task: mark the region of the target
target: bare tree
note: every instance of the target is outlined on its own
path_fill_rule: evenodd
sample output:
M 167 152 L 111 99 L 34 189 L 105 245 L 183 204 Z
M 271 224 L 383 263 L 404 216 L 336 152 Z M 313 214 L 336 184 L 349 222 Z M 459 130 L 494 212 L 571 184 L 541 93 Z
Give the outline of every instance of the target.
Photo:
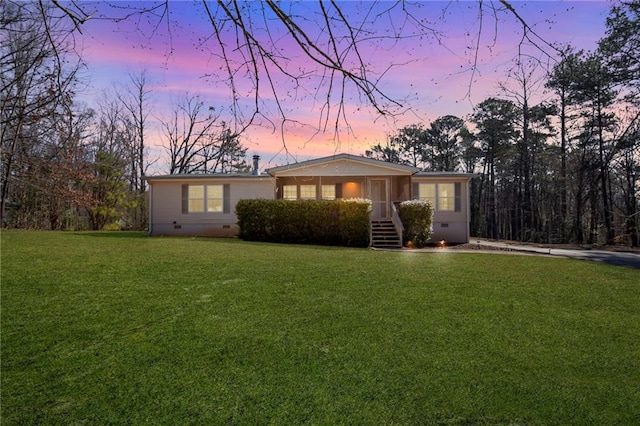
M 6 225 L 7 203 L 11 196 L 13 184 L 27 184 L 21 173 L 20 169 L 28 165 L 34 148 L 41 136 L 52 130 L 55 120 L 49 120 L 53 115 L 69 109 L 80 63 L 73 50 L 73 46 L 69 37 L 71 31 L 66 20 L 56 15 L 56 9 L 48 3 L 29 3 L 6 1 L 0 3 L 0 141 L 2 149 L 2 160 L 0 224 Z
M 129 74 L 129 85 L 121 90 L 118 90 L 118 98 L 128 113 L 135 130 L 135 138 L 131 140 L 129 149 L 131 170 L 131 174 L 130 190 L 139 193 L 144 193 L 146 189 L 146 183 L 144 178 L 147 165 L 145 160 L 146 148 L 145 140 L 148 129 L 148 120 L 151 108 L 151 98 L 152 92 L 149 88 L 149 84 L 146 69 L 136 74 Z
M 202 156 L 205 163 L 203 173 L 224 173 L 245 172 L 249 172 L 249 166 L 246 160 L 246 154 L 247 150 L 240 141 L 240 135 L 231 131 L 227 126 L 225 122 L 222 122 L 222 128 L 215 143 L 210 144 L 203 152 Z
M 330 1 L 280 3 L 275 1 L 251 2 L 232 0 L 200 1 L 200 7 L 210 24 L 211 32 L 199 34 L 196 42 L 199 48 L 208 49 L 220 68 L 209 70 L 206 75 L 216 82 L 226 82 L 229 88 L 229 113 L 232 117 L 231 132 L 240 134 L 249 126 L 256 124 L 267 126 L 280 133 L 286 150 L 286 134 L 290 127 L 310 128 L 313 133 L 332 131 L 338 144 L 342 129 L 348 128 L 352 105 L 372 109 L 376 114 L 390 119 L 411 109 L 411 96 L 409 87 L 406 95 L 397 99 L 389 95 L 385 79 L 391 71 L 415 61 L 425 60 L 425 50 L 418 49 L 399 58 L 394 52 L 411 51 L 416 42 L 422 45 L 447 45 L 446 35 L 439 30 L 454 6 L 450 4 L 441 7 L 425 2 L 370 2 L 358 3 Z M 499 29 L 505 17 L 521 25 L 518 55 L 526 55 L 530 49 L 554 57 L 557 52 L 554 46 L 539 36 L 534 25 L 529 24 L 521 15 L 518 7 L 505 0 L 475 1 L 476 26 L 468 29 L 469 45 L 460 64 L 463 71 L 469 72 L 469 92 L 480 67 L 478 58 L 484 49 L 491 49 L 491 38 L 496 44 Z M 151 30 L 145 35 L 151 38 L 158 36 L 161 28 L 173 39 L 172 4 L 166 0 L 141 4 L 113 5 L 110 10 L 96 10 L 95 3 L 55 3 L 78 30 L 90 15 L 94 19 L 108 19 L 118 22 L 129 20 L 145 21 Z M 303 98 L 312 99 L 319 114 L 315 123 L 297 121 L 290 107 Z M 375 66 L 372 57 L 386 55 L 391 58 L 386 66 Z M 465 6 L 464 13 L 471 11 Z
M 93 175 L 90 185 L 93 197 L 93 203 L 88 210 L 90 226 L 94 229 L 101 229 L 107 224 L 119 222 L 121 226 L 130 229 L 143 229 L 144 225 L 142 221 L 146 207 L 144 194 L 140 194 L 139 189 L 135 184 L 140 178 L 137 165 L 138 132 L 139 128 L 133 121 L 130 112 L 116 95 L 105 92 L 100 104 L 95 131 L 91 146 L 92 171 Z
M 146 69 L 136 74 L 129 74 L 129 84 L 117 91 L 119 100 L 128 115 L 127 120 L 130 124 L 129 128 L 134 130 L 126 147 L 130 170 L 128 174 L 129 178 L 129 191 L 137 196 L 137 209 L 133 219 L 133 227 L 137 229 L 145 229 L 147 220 L 146 191 L 145 175 L 148 165 L 146 136 L 148 132 L 148 121 L 151 110 L 151 102 L 152 92 L 149 88 L 149 84 Z
M 246 151 L 238 141 L 239 135 L 231 132 L 225 122 L 221 122 L 221 130 L 218 129 L 218 116 L 214 114 L 214 108 L 209 106 L 208 111 L 204 111 L 204 103 L 199 96 L 187 94 L 174 108 L 171 118 L 163 121 L 162 125 L 168 145 L 167 149 L 170 161 L 169 174 L 228 172 L 246 170 L 246 164 L 243 159 Z

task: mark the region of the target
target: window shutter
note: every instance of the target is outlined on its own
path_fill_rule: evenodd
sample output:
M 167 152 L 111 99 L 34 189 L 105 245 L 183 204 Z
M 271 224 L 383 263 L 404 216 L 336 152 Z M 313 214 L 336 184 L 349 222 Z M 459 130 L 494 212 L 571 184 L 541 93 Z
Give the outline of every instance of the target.
M 341 199 L 342 197 L 342 183 L 336 183 L 335 186 L 335 198 L 337 199 Z
M 189 187 L 187 184 L 183 184 L 182 187 L 182 213 L 187 215 L 188 211 L 188 207 L 189 203 L 188 196 L 188 191 Z
M 224 184 L 223 187 L 223 213 L 227 214 L 230 213 L 230 184 Z
M 461 184 L 462 183 L 459 182 L 455 183 L 455 185 L 454 194 L 455 192 L 455 211 L 457 212 L 461 211 Z
M 420 196 L 419 191 L 419 185 L 417 182 L 413 182 L 415 183 L 412 183 L 412 199 L 419 199 Z

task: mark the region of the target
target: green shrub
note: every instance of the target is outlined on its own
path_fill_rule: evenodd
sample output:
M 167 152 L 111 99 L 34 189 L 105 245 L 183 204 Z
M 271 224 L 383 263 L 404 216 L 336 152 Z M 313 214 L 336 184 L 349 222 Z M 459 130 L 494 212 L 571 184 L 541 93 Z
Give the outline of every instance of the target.
M 116 222 L 110 223 L 107 224 L 103 226 L 102 230 L 107 231 L 119 231 L 122 229 L 122 225 L 121 222 L 117 221 Z
M 418 200 L 410 200 L 399 203 L 399 215 L 404 227 L 403 238 L 403 244 L 406 245 L 411 242 L 417 247 L 422 247 L 426 246 L 433 232 L 433 208 L 429 202 Z
M 333 245 L 359 247 L 366 247 L 369 243 L 369 228 L 370 224 L 369 215 L 371 203 L 367 200 L 302 200 L 298 201 L 284 200 L 240 200 L 237 204 L 235 210 L 240 230 L 239 236 L 244 240 L 324 245 Z
M 336 201 L 338 205 L 338 230 L 341 243 L 338 245 L 357 247 L 365 247 L 369 245 L 370 241 L 370 214 L 372 206 L 371 201 L 366 199 L 344 199 Z

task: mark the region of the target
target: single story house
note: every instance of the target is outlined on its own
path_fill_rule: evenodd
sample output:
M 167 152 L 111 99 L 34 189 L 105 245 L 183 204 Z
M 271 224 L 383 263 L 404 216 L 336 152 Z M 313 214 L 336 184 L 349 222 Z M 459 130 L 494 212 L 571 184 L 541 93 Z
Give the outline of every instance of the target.
M 395 204 L 404 200 L 421 199 L 430 201 L 434 207 L 432 241 L 446 240 L 451 243 L 464 243 L 469 241 L 469 183 L 474 174 L 451 172 L 424 172 L 417 168 L 349 154 L 336 155 L 270 168 L 263 172 L 259 170 L 259 157 L 254 155 L 253 172 L 245 174 L 200 174 L 149 176 L 149 235 L 236 236 L 239 230 L 235 214 L 235 204 L 242 199 L 288 199 L 292 200 L 315 199 L 365 198 L 372 200 L 372 246 L 398 245 L 397 236 L 391 238 L 394 243 L 385 243 L 386 238 L 378 236 L 376 240 L 377 229 L 389 227 L 401 232 Z

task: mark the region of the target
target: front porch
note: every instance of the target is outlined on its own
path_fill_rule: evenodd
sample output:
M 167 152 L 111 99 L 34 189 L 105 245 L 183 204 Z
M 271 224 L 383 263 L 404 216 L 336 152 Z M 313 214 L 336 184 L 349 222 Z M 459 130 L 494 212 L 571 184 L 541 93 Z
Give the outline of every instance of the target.
M 354 199 L 358 198 L 371 200 L 372 204 L 370 232 L 370 247 L 387 248 L 401 248 L 403 228 L 394 204 L 402 201 L 411 199 L 411 176 L 378 176 L 372 177 L 364 176 L 313 176 L 308 178 L 292 177 L 286 177 L 276 178 L 276 198 L 294 200 L 313 200 Z
M 306 178 L 294 177 L 284 177 L 276 178 L 276 199 L 300 200 L 311 199 L 322 200 L 364 198 L 372 201 L 372 220 L 392 220 L 393 203 L 411 199 L 411 176 L 385 176 L 377 177 L 347 176 L 343 177 L 327 176 L 315 176 Z

